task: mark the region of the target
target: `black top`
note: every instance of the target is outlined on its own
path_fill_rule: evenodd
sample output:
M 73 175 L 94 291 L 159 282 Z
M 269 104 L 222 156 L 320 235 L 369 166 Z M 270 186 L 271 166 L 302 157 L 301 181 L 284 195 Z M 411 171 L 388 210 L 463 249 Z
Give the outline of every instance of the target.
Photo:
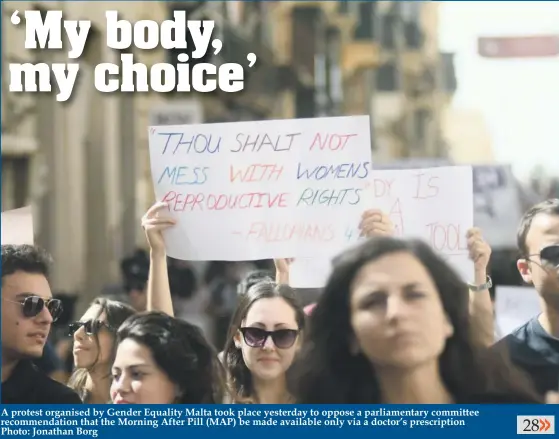
M 525 372 L 532 380 L 536 389 L 542 396 L 549 391 L 559 391 L 559 339 L 554 337 L 547 333 L 541 325 L 537 316 L 498 342 L 494 348 L 499 349 L 506 348 L 513 364 Z
M 34 364 L 42 371 L 48 375 L 58 371 L 64 370 L 64 365 L 58 356 L 53 346 L 49 341 L 45 345 L 43 352 L 43 356 L 39 359 L 34 361 Z
M 1 400 L 2 404 L 82 404 L 82 402 L 77 394 L 72 390 L 66 386 L 48 377 L 45 373 L 41 371 L 29 360 L 21 360 L 9 378 L 2 384 L 1 391 Z

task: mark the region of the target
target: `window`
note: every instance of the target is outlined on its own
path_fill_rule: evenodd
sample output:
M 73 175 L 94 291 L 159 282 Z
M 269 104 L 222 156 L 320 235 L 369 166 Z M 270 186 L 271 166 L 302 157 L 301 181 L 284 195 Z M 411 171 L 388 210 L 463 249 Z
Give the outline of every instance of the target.
M 388 49 L 395 49 L 395 41 L 397 17 L 392 14 L 382 15 L 381 24 L 381 44 L 383 48 Z
M 359 21 L 355 30 L 355 39 L 373 40 L 376 39 L 375 19 L 376 15 L 376 2 L 372 1 L 365 2 L 360 2 L 358 6 L 359 7 L 358 18 Z
M 383 92 L 395 91 L 399 89 L 398 71 L 395 63 L 386 63 L 379 67 L 376 73 L 377 90 Z
M 2 211 L 7 210 L 15 209 L 26 206 L 30 199 L 30 186 L 29 182 L 30 172 L 30 158 L 26 156 L 18 157 L 2 156 Z
M 406 44 L 406 47 L 410 49 L 418 49 L 422 46 L 424 39 L 422 31 L 417 23 L 404 23 L 404 32 Z

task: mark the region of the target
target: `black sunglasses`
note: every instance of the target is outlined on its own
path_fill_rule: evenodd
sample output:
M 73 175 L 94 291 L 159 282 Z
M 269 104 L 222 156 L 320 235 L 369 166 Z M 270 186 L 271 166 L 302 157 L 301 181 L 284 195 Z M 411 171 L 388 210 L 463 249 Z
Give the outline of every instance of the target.
M 76 332 L 82 327 L 84 327 L 85 334 L 89 336 L 98 334 L 103 327 L 114 333 L 115 329 L 106 323 L 102 321 L 98 320 L 88 320 L 83 322 L 75 322 L 68 325 L 68 336 L 73 337 Z
M 57 299 L 44 299 L 38 296 L 29 296 L 19 301 L 15 301 L 4 299 L 5 301 L 18 304 L 22 306 L 22 312 L 25 318 L 32 318 L 37 316 L 46 307 L 55 323 L 62 313 L 63 309 L 61 300 Z
M 540 252 L 540 259 L 549 263 L 555 267 L 559 267 L 559 245 L 553 245 L 543 248 Z
M 559 268 L 559 245 L 552 245 L 542 249 L 538 255 L 528 255 L 531 256 L 539 256 L 541 261 L 554 267 L 555 268 Z
M 262 348 L 265 344 L 268 338 L 271 337 L 275 346 L 280 349 L 287 349 L 293 346 L 297 338 L 299 331 L 291 329 L 281 329 L 274 331 L 267 331 L 261 328 L 249 327 L 245 327 L 239 329 L 242 334 L 246 344 L 251 347 Z

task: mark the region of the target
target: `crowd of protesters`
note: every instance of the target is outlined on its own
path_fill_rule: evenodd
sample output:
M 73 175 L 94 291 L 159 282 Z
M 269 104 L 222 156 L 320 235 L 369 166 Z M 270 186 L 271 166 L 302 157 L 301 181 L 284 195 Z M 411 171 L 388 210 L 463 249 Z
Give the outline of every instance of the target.
M 309 304 L 302 292 L 289 286 L 290 259 L 245 264 L 218 262 L 209 264 L 202 282 L 188 263 L 167 258 L 162 232 L 176 225 L 163 203 L 156 203 L 141 219 L 150 253 L 138 252 L 122 264 L 125 294 L 107 293 L 94 300 L 82 316 L 72 319 L 72 300 L 53 296 L 49 282 L 50 256 L 42 249 L 27 245 L 2 245 L 2 403 L 21 404 L 46 403 L 200 404 L 379 403 L 557 403 L 559 387 L 559 199 L 550 199 L 527 210 L 518 229 L 518 272 L 540 295 L 543 312 L 495 343 L 493 302 L 490 293 L 492 282 L 488 272 L 491 250 L 479 228 L 467 231 L 468 253 L 475 266 L 475 276 L 466 283 L 440 255 L 422 241 L 394 238 L 392 222 L 385 213 L 374 210 L 363 212 L 360 228 L 365 241 L 335 257 L 327 284 L 318 292 L 316 302 Z M 211 338 L 200 315 L 212 316 Z M 195 311 L 187 309 L 195 297 L 203 297 Z

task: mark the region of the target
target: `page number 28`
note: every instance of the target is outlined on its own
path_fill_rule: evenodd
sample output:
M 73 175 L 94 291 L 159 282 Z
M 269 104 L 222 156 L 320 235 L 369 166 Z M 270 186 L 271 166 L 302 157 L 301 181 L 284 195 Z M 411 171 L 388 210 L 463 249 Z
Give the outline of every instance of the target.
M 555 417 L 547 415 L 548 416 L 517 416 L 517 434 L 548 434 L 555 435 Z
M 524 419 L 524 426 L 523 431 L 526 432 L 535 432 L 540 430 L 540 423 L 538 419 Z

